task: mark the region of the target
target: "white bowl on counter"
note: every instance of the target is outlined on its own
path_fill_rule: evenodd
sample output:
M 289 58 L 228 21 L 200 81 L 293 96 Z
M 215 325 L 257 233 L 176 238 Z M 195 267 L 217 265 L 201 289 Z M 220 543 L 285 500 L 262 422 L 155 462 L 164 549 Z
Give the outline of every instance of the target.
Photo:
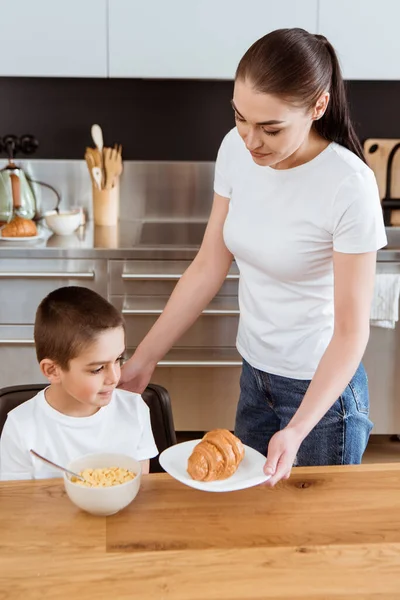
M 70 235 L 80 226 L 81 220 L 81 212 L 78 210 L 72 210 L 58 211 L 52 210 L 54 211 L 49 211 L 44 214 L 45 221 L 48 227 L 57 235 Z
M 85 469 L 90 468 L 103 468 L 118 467 L 128 469 L 136 475 L 133 479 L 124 483 L 109 487 L 89 487 L 74 483 L 66 473 L 64 473 L 64 483 L 67 494 L 71 501 L 77 506 L 83 510 L 94 515 L 101 516 L 108 516 L 118 512 L 130 504 L 136 496 L 140 488 L 142 471 L 140 462 L 129 456 L 123 454 L 104 453 L 86 455 L 75 460 L 70 463 L 67 468 L 75 473 L 79 473 Z

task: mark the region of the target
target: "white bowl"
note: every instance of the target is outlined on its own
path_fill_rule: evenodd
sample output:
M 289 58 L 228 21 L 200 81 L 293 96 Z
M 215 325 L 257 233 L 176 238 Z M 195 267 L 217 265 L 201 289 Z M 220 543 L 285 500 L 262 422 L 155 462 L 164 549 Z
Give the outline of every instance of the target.
M 135 478 L 125 483 L 109 487 L 88 487 L 72 482 L 67 474 L 64 472 L 64 483 L 67 494 L 72 502 L 85 511 L 98 516 L 106 516 L 114 514 L 121 510 L 131 503 L 136 496 L 140 488 L 142 471 L 140 463 L 133 458 L 122 454 L 105 453 L 86 455 L 75 460 L 66 467 L 77 474 L 87 468 L 100 468 L 119 467 L 128 469 L 135 473 Z
M 61 211 L 58 214 L 55 210 L 53 211 L 49 211 L 44 214 L 45 220 L 47 225 L 52 231 L 58 235 L 69 235 L 73 233 L 79 226 L 81 221 L 81 214 L 79 210 Z

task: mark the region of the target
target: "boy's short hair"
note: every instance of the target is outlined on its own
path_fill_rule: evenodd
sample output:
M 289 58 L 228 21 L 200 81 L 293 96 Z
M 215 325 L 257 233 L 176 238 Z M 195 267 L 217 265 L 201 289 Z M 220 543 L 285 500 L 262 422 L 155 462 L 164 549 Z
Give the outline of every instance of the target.
M 75 286 L 69 286 L 60 288 L 52 292 L 41 301 L 36 313 L 34 332 L 34 336 L 37 358 L 39 363 L 46 358 L 53 360 L 64 370 L 68 370 L 70 361 L 78 356 L 86 346 L 95 341 L 98 335 L 108 329 L 121 327 L 125 329 L 123 317 L 117 309 L 101 296 L 88 288 Z

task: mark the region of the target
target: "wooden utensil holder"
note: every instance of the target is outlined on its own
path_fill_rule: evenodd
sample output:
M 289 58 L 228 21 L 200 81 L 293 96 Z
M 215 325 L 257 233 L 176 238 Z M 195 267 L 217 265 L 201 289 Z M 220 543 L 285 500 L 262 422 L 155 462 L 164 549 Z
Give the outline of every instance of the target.
M 118 223 L 119 217 L 119 186 L 117 185 L 110 190 L 105 189 L 99 190 L 97 187 L 93 186 L 93 217 L 95 225 L 104 226 L 114 226 Z
M 94 228 L 94 244 L 95 248 L 118 248 L 119 230 L 118 225 L 110 226 L 100 226 L 96 225 Z

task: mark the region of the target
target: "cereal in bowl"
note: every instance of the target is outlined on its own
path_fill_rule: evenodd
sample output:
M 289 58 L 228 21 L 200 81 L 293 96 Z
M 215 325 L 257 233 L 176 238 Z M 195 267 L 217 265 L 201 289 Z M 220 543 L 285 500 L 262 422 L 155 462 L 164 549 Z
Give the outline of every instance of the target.
M 88 468 L 83 470 L 79 474 L 86 481 L 82 481 L 72 476 L 71 481 L 77 484 L 87 487 L 109 487 L 122 484 L 134 479 L 136 475 L 131 471 L 127 469 L 118 467 L 111 467 L 107 468 L 96 468 L 92 469 Z

